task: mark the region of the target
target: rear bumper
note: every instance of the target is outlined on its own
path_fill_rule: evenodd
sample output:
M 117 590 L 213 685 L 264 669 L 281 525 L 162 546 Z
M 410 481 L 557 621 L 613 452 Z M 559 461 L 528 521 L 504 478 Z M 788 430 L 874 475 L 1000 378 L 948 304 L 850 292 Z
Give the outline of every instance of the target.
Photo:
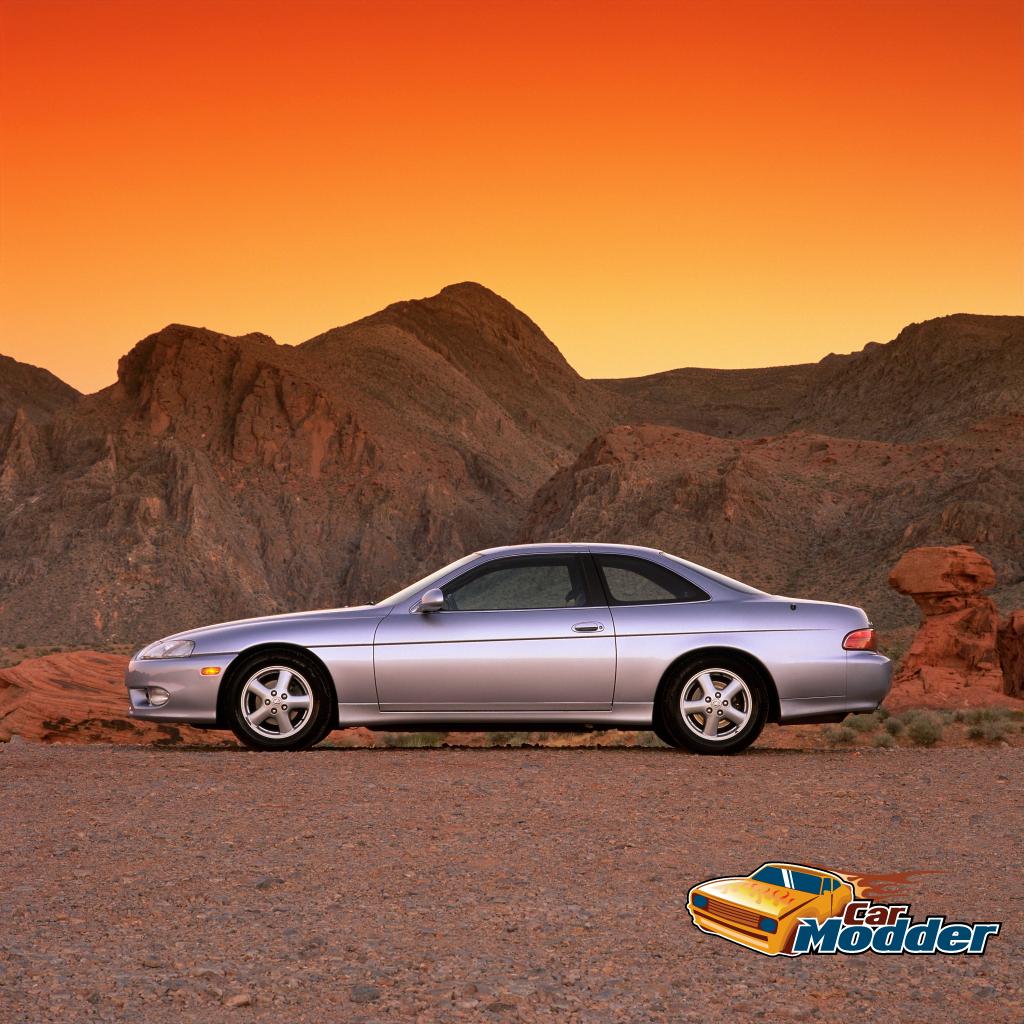
M 847 691 L 845 696 L 813 697 L 780 700 L 780 723 L 838 722 L 850 714 L 865 713 L 875 710 L 889 693 L 892 674 L 892 664 L 889 659 L 875 652 L 865 651 L 852 651 L 847 653 Z
M 888 658 L 875 652 L 867 651 L 850 651 L 847 656 L 847 697 L 851 712 L 871 711 L 878 707 L 891 690 L 892 664 Z
M 212 724 L 216 722 L 218 693 L 224 672 L 236 655 L 204 655 L 185 658 L 146 660 L 134 658 L 129 663 L 125 682 L 129 698 L 129 717 L 144 720 L 201 724 Z M 157 707 L 149 702 L 147 691 L 151 687 L 159 687 L 169 694 L 167 702 Z M 221 670 L 218 674 L 205 676 L 199 672 L 203 667 L 216 667 Z

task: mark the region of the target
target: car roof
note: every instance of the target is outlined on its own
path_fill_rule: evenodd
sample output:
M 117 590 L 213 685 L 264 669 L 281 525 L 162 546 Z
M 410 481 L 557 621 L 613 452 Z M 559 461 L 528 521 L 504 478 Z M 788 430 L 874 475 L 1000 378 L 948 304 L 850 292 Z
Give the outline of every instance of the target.
M 784 862 L 768 862 L 760 867 L 777 867 L 792 870 L 796 870 L 818 875 L 825 877 L 841 877 L 834 872 L 825 869 L 812 867 L 800 864 L 792 864 Z
M 494 547 L 480 550 L 479 554 L 506 554 L 544 552 L 572 552 L 594 550 L 613 552 L 630 553 L 661 554 L 658 549 L 634 545 L 597 542 L 546 542 Z
M 491 557 L 505 555 L 549 554 L 571 552 L 587 552 L 642 556 L 673 568 L 681 564 L 699 577 L 698 584 L 707 590 L 706 584 L 724 589 L 726 593 L 733 594 L 737 592 L 744 595 L 756 597 L 765 597 L 764 592 L 699 564 L 655 548 L 635 545 L 600 542 L 547 542 L 494 547 L 477 551 L 474 555 Z

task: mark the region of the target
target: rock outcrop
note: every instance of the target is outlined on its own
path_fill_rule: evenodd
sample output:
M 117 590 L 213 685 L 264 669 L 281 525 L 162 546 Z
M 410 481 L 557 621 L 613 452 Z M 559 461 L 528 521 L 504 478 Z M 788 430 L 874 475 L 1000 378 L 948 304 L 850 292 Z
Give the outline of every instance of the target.
M 124 679 L 127 657 L 91 651 L 82 651 L 29 659 L 13 667 L 0 669 L 0 742 L 6 742 L 16 735 L 25 739 L 48 742 L 102 742 L 160 744 L 180 743 L 218 745 L 230 741 L 228 734 L 207 732 L 182 725 L 147 723 L 127 718 L 128 699 Z
M 924 618 L 894 681 L 891 703 L 954 707 L 999 703 L 1004 694 L 1004 677 L 997 648 L 1000 620 L 997 607 L 987 594 L 997 579 L 991 562 L 972 547 L 960 546 L 915 548 L 904 555 L 890 573 L 889 582 L 896 590 L 913 598 Z
M 1012 697 L 1024 700 L 1024 610 L 1018 610 L 1011 613 L 1000 625 L 997 640 L 997 650 L 1003 676 L 1003 688 L 1005 693 Z

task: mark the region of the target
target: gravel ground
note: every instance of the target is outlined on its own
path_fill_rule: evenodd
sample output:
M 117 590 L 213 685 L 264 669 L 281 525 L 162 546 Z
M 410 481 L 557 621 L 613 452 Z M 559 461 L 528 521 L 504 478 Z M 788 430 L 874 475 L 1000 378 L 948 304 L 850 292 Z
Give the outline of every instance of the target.
M 752 751 L 740 757 L 703 759 L 666 750 L 321 750 L 301 755 L 14 743 L 0 751 L 3 874 L 0 886 L 0 1020 L 264 1021 L 807 1020 L 1019 1021 L 1021 1014 L 1021 749 L 833 752 Z M 956 920 L 1006 922 L 984 957 L 862 956 L 766 958 L 696 930 L 683 906 L 689 886 L 713 876 L 745 873 L 771 858 L 814 863 L 853 873 L 931 869 L 904 888 L 916 917 L 941 912 Z

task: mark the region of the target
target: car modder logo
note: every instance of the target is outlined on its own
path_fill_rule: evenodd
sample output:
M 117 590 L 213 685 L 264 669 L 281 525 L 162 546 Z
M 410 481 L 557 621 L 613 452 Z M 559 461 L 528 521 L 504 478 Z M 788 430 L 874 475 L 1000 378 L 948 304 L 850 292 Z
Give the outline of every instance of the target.
M 914 922 L 908 904 L 882 903 L 865 897 L 865 887 L 858 884 L 864 876 L 851 876 L 798 864 L 766 863 L 748 876 L 713 879 L 691 888 L 686 907 L 698 928 L 767 955 L 835 954 L 840 953 L 983 954 L 989 937 L 999 934 L 1001 923 L 951 923 L 943 916 L 930 916 L 924 921 Z

